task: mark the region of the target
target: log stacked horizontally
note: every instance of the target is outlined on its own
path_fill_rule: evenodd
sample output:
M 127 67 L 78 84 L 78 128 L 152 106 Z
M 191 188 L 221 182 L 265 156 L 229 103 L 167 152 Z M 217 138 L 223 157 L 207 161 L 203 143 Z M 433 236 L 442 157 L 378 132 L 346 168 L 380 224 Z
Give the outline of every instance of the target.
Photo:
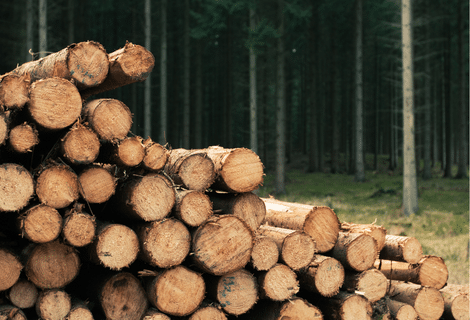
M 418 239 L 390 235 L 380 226 L 340 222 L 332 208 L 261 198 L 254 192 L 263 182 L 263 165 L 257 155 L 249 149 L 214 146 L 195 150 L 173 149 L 131 134 L 132 114 L 125 102 L 109 98 L 94 99 L 93 95 L 144 80 L 153 69 L 155 57 L 143 47 L 129 43 L 109 55 L 99 43 L 89 41 L 71 45 L 45 58 L 25 64 L 0 77 L 0 319 L 171 319 L 175 317 L 182 319 L 386 319 L 468 319 L 468 288 L 447 284 L 448 271 L 441 257 L 424 256 Z

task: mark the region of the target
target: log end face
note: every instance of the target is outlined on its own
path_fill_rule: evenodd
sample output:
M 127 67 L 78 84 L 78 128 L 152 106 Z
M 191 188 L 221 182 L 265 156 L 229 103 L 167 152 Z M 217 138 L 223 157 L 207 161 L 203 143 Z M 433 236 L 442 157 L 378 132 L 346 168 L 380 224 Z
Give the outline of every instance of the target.
M 311 237 L 304 232 L 297 231 L 290 234 L 284 239 L 281 252 L 281 258 L 288 266 L 294 270 L 299 270 L 309 265 L 313 258 L 316 251 L 315 243 Z
M 179 167 L 178 173 L 178 177 L 186 188 L 190 190 L 194 190 L 202 192 L 209 188 L 213 182 L 215 178 L 214 164 L 211 159 L 207 157 L 204 153 L 197 153 L 189 156 L 183 161 Z
M 449 274 L 446 265 L 444 261 L 441 257 L 433 256 L 427 256 L 420 261 L 419 274 L 419 281 L 422 286 L 427 286 L 435 288 L 439 290 L 445 286 L 447 282 Z
M 103 203 L 110 199 L 115 192 L 116 186 L 116 180 L 112 173 L 105 168 L 98 166 L 94 166 L 86 169 L 78 175 L 78 179 L 80 183 L 80 193 L 84 199 L 90 203 Z
M 344 282 L 345 276 L 345 272 L 344 268 L 340 262 L 333 258 L 329 257 L 320 262 L 318 267 L 314 281 L 316 291 L 325 297 L 331 297 L 337 294 Z
M 372 312 L 373 314 L 371 303 L 363 296 L 355 294 L 352 294 L 344 300 L 339 312 L 344 316 L 340 319 L 349 320 L 356 320 L 361 319 L 368 320 L 372 319 Z
M 299 284 L 296 273 L 292 269 L 287 266 L 283 264 L 278 264 L 274 266 L 274 267 L 267 271 L 265 275 L 261 285 L 260 285 L 264 295 L 265 296 L 275 301 L 283 301 L 291 298 L 300 290 Z
M 6 290 L 12 287 L 16 283 L 20 276 L 23 266 L 19 260 L 14 254 L 9 251 L 5 249 L 0 248 L 0 270 L 3 270 L 0 274 L 0 291 Z
M 16 126 L 10 130 L 9 143 L 13 150 L 19 153 L 24 153 L 31 152 L 33 147 L 39 143 L 39 136 L 37 131 L 34 127 L 27 123 L 26 123 Z
M 109 68 L 109 63 L 108 56 L 104 48 L 101 44 L 91 41 L 84 42 L 81 42 L 70 48 L 67 60 L 67 66 L 70 73 L 71 77 L 79 88 L 85 88 L 97 86 L 105 80 L 108 74 Z
M 153 171 L 157 171 L 162 169 L 165 165 L 167 161 L 169 154 L 168 150 L 160 144 L 153 142 L 150 138 L 144 141 L 145 149 L 145 155 L 143 159 L 143 164 L 148 170 Z
M 417 295 L 413 305 L 418 315 L 419 319 L 427 320 L 428 319 L 440 319 L 444 312 L 444 300 L 441 293 L 437 289 L 429 287 L 421 287 Z
M 51 165 L 42 171 L 37 178 L 36 189 L 36 193 L 41 203 L 45 204 L 56 209 L 61 209 L 66 207 L 75 201 L 79 198 L 79 183 L 77 175 L 66 165 Z
M 272 239 L 265 237 L 260 237 L 255 240 L 252 251 L 251 258 L 251 263 L 254 268 L 259 271 L 266 271 L 273 267 L 277 263 L 279 259 L 279 250 L 277 244 Z
M 346 259 L 348 263 L 348 266 L 357 271 L 361 272 L 366 270 L 372 268 L 376 260 L 377 254 L 377 246 L 375 240 L 370 236 L 365 234 L 361 234 L 353 240 L 348 246 L 346 253 Z
M 29 74 L 20 75 L 12 74 L 8 74 L 1 79 L 0 84 L 0 105 L 2 105 L 9 109 L 22 109 L 29 100 L 30 76 Z
M 409 237 L 406 241 L 403 246 L 403 259 L 407 262 L 414 264 L 418 263 L 422 258 L 423 256 L 423 252 L 421 244 L 417 239 L 413 237 Z
M 34 192 L 34 181 L 32 175 L 22 165 L 11 163 L 5 163 L 0 166 L 0 211 L 16 211 L 20 210 L 27 205 Z
M 62 229 L 62 225 L 63 219 L 59 212 L 55 209 L 46 205 L 42 205 L 40 204 L 28 210 L 25 214 L 21 224 L 23 232 L 28 239 L 37 243 L 44 243 L 55 240 L 59 235 Z
M 340 222 L 335 212 L 331 208 L 323 206 L 318 207 L 313 207 L 311 211 L 304 220 L 303 231 L 310 235 L 316 244 L 316 249 L 319 253 L 323 253 L 332 250 L 337 241 L 340 229 Z
M 212 203 L 207 195 L 201 192 L 197 191 L 193 191 L 187 193 L 184 197 L 180 203 L 179 211 L 179 215 L 182 221 L 183 221 L 188 225 L 192 227 L 198 227 L 204 222 L 212 216 L 213 212 Z
M 99 154 L 100 148 L 100 142 L 96 133 L 89 128 L 82 125 L 78 125 L 70 130 L 65 136 L 61 143 L 65 158 L 69 160 L 72 164 L 81 165 L 90 164 L 96 160 Z
M 139 137 L 128 137 L 123 140 L 119 142 L 117 149 L 117 157 L 122 165 L 128 167 L 133 167 L 139 165 L 143 161 L 145 154 L 145 149 Z
M 284 303 L 281 307 L 279 314 L 281 319 L 301 320 L 305 319 L 318 320 L 323 320 L 323 315 L 319 308 L 318 308 L 307 301 L 301 298 L 295 298 Z
M 452 301 L 451 312 L 452 316 L 457 320 L 465 320 L 470 318 L 469 315 L 469 299 L 468 295 L 459 295 Z
M 250 273 L 243 269 L 241 269 L 225 275 L 220 278 L 217 285 L 217 299 L 225 312 L 237 316 L 245 313 L 253 307 L 258 299 L 257 279 Z
M 35 305 L 38 297 L 38 291 L 36 287 L 33 283 L 25 279 L 21 279 L 14 284 L 11 288 L 8 294 L 10 301 L 16 306 L 22 309 L 30 308 Z
M 138 238 L 135 232 L 127 226 L 119 224 L 110 224 L 98 235 L 96 246 L 96 255 L 100 263 L 104 266 L 112 270 L 120 270 L 132 264 L 136 260 L 139 249 L 139 243 Z
M 386 295 L 388 288 L 388 281 L 383 273 L 376 269 L 373 268 L 368 270 L 364 271 L 362 275 L 358 281 L 356 290 L 364 293 L 364 296 L 372 303 L 373 303 L 381 299 Z
M 72 214 L 65 219 L 64 224 L 62 231 L 63 236 L 66 241 L 71 245 L 75 247 L 83 247 L 87 245 L 92 243 L 95 237 L 96 226 L 95 219 L 91 216 L 87 214 L 79 213 L 75 213 L 77 214 Z
M 113 61 L 113 66 L 117 62 L 122 72 L 131 78 L 136 82 L 144 81 L 146 79 L 153 69 L 155 64 L 155 59 L 152 53 L 142 46 L 130 43 L 127 43 L 124 48 L 125 54 L 120 55 L 117 61 Z

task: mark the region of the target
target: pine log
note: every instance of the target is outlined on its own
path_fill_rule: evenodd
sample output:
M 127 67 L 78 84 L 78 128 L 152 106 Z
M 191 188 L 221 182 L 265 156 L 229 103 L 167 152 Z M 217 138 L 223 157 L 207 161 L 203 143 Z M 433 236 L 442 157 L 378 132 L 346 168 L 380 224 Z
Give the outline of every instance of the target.
M 61 141 L 61 148 L 64 158 L 74 165 L 84 165 L 93 163 L 98 157 L 101 145 L 97 134 L 87 125 L 76 122 L 65 135 Z
M 465 320 L 470 319 L 469 312 L 469 287 L 467 284 L 466 286 L 453 284 L 449 284 L 439 290 L 444 300 L 444 311 L 443 318 L 446 319 Z
M 370 302 L 362 295 L 340 291 L 338 294 L 327 299 L 323 299 L 318 304 L 325 318 L 325 319 L 338 320 L 368 320 L 372 319 L 373 310 Z
M 388 279 L 404 281 L 440 289 L 445 286 L 448 278 L 448 271 L 444 261 L 441 257 L 426 255 L 418 263 L 414 264 L 404 262 L 388 260 L 376 260 L 374 266 L 384 274 Z
M 236 194 L 230 193 L 210 192 L 208 194 L 213 204 L 213 208 L 215 212 L 225 214 L 231 214 L 245 221 L 252 230 L 256 231 L 264 221 L 266 214 L 266 210 L 264 202 L 255 194 L 251 192 L 241 193 Z
M 141 320 L 147 309 L 148 305 L 148 301 L 146 297 L 145 291 L 140 281 L 133 274 L 126 272 L 120 272 L 106 279 L 104 283 L 100 286 L 99 293 L 99 302 L 103 311 L 106 315 L 106 319 L 113 320 Z
M 149 308 L 145 313 L 142 320 L 171 320 L 171 318 L 167 315 L 161 312 L 154 308 Z
M 304 299 L 296 297 L 285 302 L 281 304 L 280 309 L 276 312 L 277 314 L 276 320 L 281 320 L 285 319 L 294 320 L 303 320 L 307 319 L 314 320 L 323 320 L 323 315 L 320 309 Z
M 254 191 L 256 189 L 263 183 L 263 165 L 260 159 L 256 153 L 249 149 L 243 148 L 236 148 L 228 149 L 218 146 L 213 146 L 206 149 L 207 154 L 214 164 L 214 168 L 216 173 L 216 180 L 212 187 L 213 189 L 218 190 L 236 193 L 241 193 Z
M 361 233 L 348 233 L 340 232 L 339 235 L 338 240 L 330 254 L 333 257 L 340 261 L 343 266 L 347 269 L 361 272 L 371 268 L 373 266 L 377 256 L 377 246 L 375 240 L 369 235 Z
M 61 243 L 57 240 L 51 242 L 34 245 L 25 249 L 25 273 L 29 280 L 42 289 L 51 289 L 62 288 L 74 280 L 78 274 L 80 269 L 80 260 L 78 254 L 73 247 Z
M 84 200 L 90 203 L 104 203 L 109 200 L 116 190 L 117 180 L 113 173 L 114 166 L 96 165 L 90 165 L 82 171 L 78 176 L 78 180 L 80 185 L 80 193 Z
M 55 77 L 63 78 L 72 81 L 77 87 L 82 88 L 92 87 L 98 85 L 103 82 L 108 74 L 109 65 L 108 56 L 103 46 L 97 42 L 89 41 L 69 45 L 60 51 L 51 54 L 43 58 L 25 63 L 13 70 L 11 73 L 21 75 L 29 74 L 31 77 L 31 81 L 48 78 Z
M 41 243 L 49 242 L 55 240 L 60 234 L 62 230 L 63 220 L 59 212 L 55 209 L 49 206 L 43 204 L 39 204 L 30 208 L 20 216 L 20 233 L 32 242 Z
M 412 237 L 401 236 L 391 235 L 387 235 L 384 247 L 380 252 L 380 259 L 407 262 L 413 264 L 418 263 L 421 259 L 423 255 L 422 247 L 420 243 L 416 238 Z
M 206 291 L 205 283 L 202 275 L 186 267 L 179 265 L 163 271 L 151 280 L 147 288 L 147 295 L 151 304 L 164 313 L 176 316 L 185 316 L 190 314 L 196 310 L 203 301 Z
M 213 208 L 209 196 L 202 192 L 193 190 L 177 189 L 176 194 L 175 204 L 173 208 L 173 215 L 190 227 L 197 227 L 199 226 L 213 215 Z
M 339 293 L 340 289 L 344 282 L 345 276 L 345 270 L 339 261 L 331 257 L 316 254 L 308 266 L 297 273 L 301 287 L 302 288 L 312 292 L 317 293 L 325 297 L 331 297 Z
M 27 316 L 25 314 L 21 309 L 11 305 L 0 305 L 0 320 L 27 320 Z
M 202 307 L 195 311 L 188 319 L 189 320 L 205 320 L 209 319 L 214 320 L 227 320 L 227 318 L 224 312 L 218 309 L 217 307 L 208 305 L 210 306 L 208 306 Z
M 35 306 L 36 312 L 40 319 L 45 320 L 61 320 L 65 318 L 69 313 L 71 309 L 71 298 L 69 294 L 63 290 L 57 289 L 52 289 L 50 290 L 45 290 L 40 292 Z
M 270 238 L 263 236 L 257 235 L 254 242 L 251 255 L 250 263 L 252 267 L 256 270 L 261 271 L 266 271 L 273 267 L 279 260 L 279 250 L 276 242 Z
M 142 138 L 136 136 L 131 137 L 126 137 L 116 143 L 111 145 L 111 150 L 107 151 L 111 154 L 108 155 L 109 159 L 107 162 L 115 163 L 119 166 L 124 167 L 134 167 L 138 165 L 143 161 L 145 154 L 145 148 L 142 142 Z M 102 153 L 107 153 L 104 149 Z
M 22 109 L 27 102 L 29 102 L 30 76 L 29 74 L 20 76 L 15 74 L 6 74 L 0 77 L 0 105 L 2 105 L 8 109 Z
M 155 62 L 153 54 L 142 46 L 126 42 L 125 46 L 109 54 L 109 72 L 106 78 L 102 84 L 93 88 L 82 90 L 81 94 L 84 99 L 99 93 L 112 90 L 120 87 L 145 80 L 153 69 Z
M 254 237 L 252 230 L 240 219 L 234 216 L 228 215 L 222 216 L 215 216 L 209 219 L 196 229 L 192 237 L 192 256 L 197 266 L 208 273 L 215 275 L 221 275 L 232 272 L 244 267 L 250 260 L 253 245 Z
M 5 248 L 0 247 L 0 270 L 3 270 L 0 273 L 0 291 L 6 290 L 12 287 L 18 280 L 20 276 L 23 266 L 19 259 L 15 253 Z
M 164 168 L 164 171 L 173 179 L 175 183 L 187 189 L 194 190 L 202 192 L 209 188 L 214 181 L 215 177 L 214 164 L 204 151 L 200 150 L 188 150 L 179 148 L 171 150 Z
M 57 130 L 65 128 L 76 122 L 80 116 L 82 108 L 82 101 L 78 90 L 73 84 L 66 80 L 61 78 L 49 78 L 34 82 L 31 86 L 30 95 L 30 100 L 28 104 L 28 109 L 32 118 L 38 125 L 38 129 Z
M 313 206 L 302 204 L 286 202 L 273 199 L 261 198 L 265 202 L 266 210 L 266 220 L 267 224 L 278 227 L 296 230 L 301 230 L 310 235 L 315 242 L 318 253 L 324 253 L 331 250 L 335 245 L 338 238 L 340 227 L 340 223 L 338 218 L 334 211 L 330 208 L 325 206 Z
M 299 290 L 299 284 L 296 273 L 286 265 L 281 263 L 279 263 L 267 271 L 260 272 L 258 279 L 260 298 L 268 298 L 275 301 L 283 301 L 292 298 Z
M 0 165 L 0 190 L 3 190 L 0 193 L 0 212 L 5 211 L 18 211 L 25 207 L 34 193 L 34 181 L 32 176 L 29 171 L 19 164 L 11 163 L 4 163 Z
M 65 320 L 91 320 L 95 319 L 92 313 L 86 304 L 87 303 L 81 302 L 75 302 L 72 298 L 72 304 L 71 309 Z
M 8 298 L 14 306 L 19 307 L 17 308 L 25 309 L 33 307 L 36 303 L 38 296 L 38 290 L 34 284 L 28 280 L 24 279 L 19 279 L 10 289 L 8 293 Z
M 11 129 L 9 135 L 9 147 L 15 152 L 20 153 L 24 153 L 31 152 L 33 147 L 39 143 L 39 135 L 34 125 L 25 122 L 12 128 Z
M 64 219 L 63 227 L 62 231 L 62 235 L 65 241 L 69 244 L 75 247 L 83 247 L 92 243 L 95 237 L 96 231 L 96 226 L 95 217 L 83 211 L 83 205 L 77 204 L 71 209 L 66 212 Z
M 387 294 L 388 288 L 388 283 L 387 279 L 384 274 L 374 268 L 372 268 L 367 270 L 360 272 L 349 271 L 345 273 L 345 277 L 343 285 L 341 289 L 348 292 L 354 292 L 362 294 L 372 303 L 376 302 L 383 298 Z
M 420 320 L 439 320 L 444 311 L 444 300 L 441 293 L 437 289 L 430 287 L 425 287 L 415 284 L 391 280 L 393 281 L 389 281 L 389 296 L 394 300 L 409 304 L 414 307 L 414 308 L 417 313 Z
M 171 218 L 161 220 L 143 224 L 135 228 L 137 234 L 139 239 L 141 251 L 140 252 L 140 258 L 149 264 L 161 268 L 167 268 L 181 264 L 189 253 L 191 242 L 191 236 L 185 225 L 179 220 Z
M 82 114 L 84 119 L 88 122 L 90 126 L 98 135 L 102 139 L 109 142 L 116 142 L 125 138 L 131 129 L 132 123 L 132 115 L 129 108 L 121 101 L 114 99 L 106 99 L 95 99 L 88 102 L 83 106 Z
M 418 316 L 414 308 L 410 305 L 406 303 L 390 299 L 387 299 L 387 304 L 391 314 L 396 320 L 417 320 Z
M 373 237 L 377 244 L 378 254 L 379 254 L 385 244 L 386 234 L 387 236 L 387 230 L 383 226 L 379 226 L 374 224 L 358 224 L 345 222 L 341 222 L 341 231 L 345 232 L 356 233 L 364 233 L 369 235 Z
M 41 202 L 42 203 L 56 209 L 61 209 L 67 207 L 79 198 L 79 181 L 75 172 L 68 166 L 64 164 L 52 163 L 41 170 L 36 181 L 36 194 Z
M 167 161 L 169 154 L 168 150 L 163 146 L 156 142 L 155 142 L 149 137 L 142 142 L 145 148 L 145 154 L 143 159 L 142 164 L 144 168 L 150 171 L 158 171 L 162 169 L 165 165 Z
M 258 234 L 270 238 L 277 244 L 280 255 L 280 261 L 284 263 L 295 271 L 299 270 L 309 265 L 313 258 L 316 250 L 315 242 L 313 240 L 309 235 L 302 231 L 282 228 L 265 225 L 261 225 L 258 230 Z
M 0 103 L 0 146 L 2 146 L 6 141 L 8 137 L 9 131 L 9 117 L 6 115 L 8 114 L 4 112 L 3 113 L 2 108 Z

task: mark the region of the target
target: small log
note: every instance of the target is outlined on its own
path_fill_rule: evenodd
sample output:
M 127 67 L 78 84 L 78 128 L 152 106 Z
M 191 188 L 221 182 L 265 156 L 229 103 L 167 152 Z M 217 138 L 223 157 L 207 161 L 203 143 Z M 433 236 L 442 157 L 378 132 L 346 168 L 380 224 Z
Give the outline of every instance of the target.
M 238 193 L 250 192 L 256 190 L 263 182 L 263 165 L 260 159 L 256 153 L 249 149 L 243 148 L 236 148 L 228 149 L 218 146 L 213 146 L 206 149 L 207 154 L 214 164 L 214 168 L 216 173 L 216 180 L 212 188 L 216 190 Z
M 185 316 L 190 314 L 196 310 L 203 301 L 206 291 L 205 283 L 203 277 L 198 273 L 186 267 L 179 265 L 163 271 L 151 280 L 147 288 L 147 295 L 150 303 L 164 313 L 176 316 Z
M 191 242 L 191 236 L 185 225 L 180 221 L 173 218 L 169 218 L 140 225 L 135 229 L 139 239 L 141 251 L 140 252 L 140 258 L 149 264 L 161 268 L 167 268 L 181 264 L 189 253 Z
M 352 223 L 342 222 L 340 227 L 342 232 L 359 233 L 364 233 L 369 235 L 373 237 L 377 244 L 378 253 L 381 251 L 385 244 L 386 234 L 387 236 L 387 230 L 383 226 L 379 226 L 374 224 L 358 224 Z
M 0 106 L 0 146 L 2 146 L 6 141 L 8 137 L 9 131 L 9 118 L 6 113 L 1 110 L 3 110 Z M 0 105 L 1 107 L 1 103 Z
M 39 143 L 39 136 L 38 132 L 34 126 L 26 122 L 11 128 L 9 135 L 9 147 L 15 152 L 20 153 L 24 153 L 31 152 L 33 147 Z
M 51 242 L 34 245 L 25 249 L 25 273 L 28 279 L 41 289 L 51 289 L 62 288 L 74 280 L 78 274 L 80 269 L 80 260 L 78 254 L 73 247 L 61 243 L 57 240 Z
M 334 211 L 330 208 L 325 206 L 313 206 L 302 204 L 286 202 L 273 199 L 261 198 L 265 202 L 266 210 L 266 220 L 267 224 L 278 227 L 296 230 L 301 230 L 310 235 L 315 242 L 318 253 L 324 253 L 331 250 L 334 247 L 339 235 L 340 223 L 338 218 Z
M 411 283 L 407 283 L 391 280 L 393 281 L 389 281 L 389 296 L 394 300 L 409 304 L 414 307 L 414 308 L 417 313 L 420 320 L 439 320 L 444 311 L 444 300 L 439 290 L 431 287 L 423 287 L 423 286 Z
M 370 236 L 366 234 L 356 233 L 348 233 L 340 232 L 339 235 L 338 240 L 331 252 L 331 256 L 339 260 L 345 268 L 361 272 L 371 268 L 373 266 L 377 256 L 377 246 L 375 240 Z
M 39 204 L 30 208 L 20 216 L 20 233 L 32 242 L 41 243 L 49 242 L 55 240 L 60 234 L 62 230 L 63 219 L 59 212 L 55 209 L 49 206 L 43 204 Z
M 98 135 L 102 139 L 109 142 L 115 142 L 124 139 L 130 131 L 132 124 L 132 115 L 129 108 L 121 101 L 114 99 L 95 99 L 86 103 L 83 107 L 82 114 L 84 119 L 88 122 L 90 126 Z
M 82 98 L 86 99 L 91 96 L 103 92 L 108 91 L 127 85 L 145 80 L 153 69 L 155 63 L 155 59 L 152 53 L 143 47 L 129 42 L 126 42 L 125 46 L 109 54 L 109 72 L 106 78 L 101 85 L 81 91 Z
M 71 309 L 65 320 L 92 320 L 95 318 L 94 317 L 92 313 L 88 307 L 84 302 L 77 302 L 72 299 L 72 304 Z
M 299 283 L 295 272 L 285 264 L 279 263 L 267 271 L 260 272 L 258 279 L 260 298 L 268 298 L 275 301 L 283 301 L 292 298 L 299 290 Z
M 444 311 L 443 318 L 446 319 L 465 320 L 470 319 L 469 312 L 469 289 L 468 285 L 466 286 L 453 284 L 449 284 L 439 290 L 444 300 Z
M 416 238 L 412 237 L 401 236 L 391 235 L 387 235 L 384 247 L 380 252 L 379 259 L 407 262 L 413 264 L 418 263 L 421 259 L 423 255 L 422 247 L 420 243 Z
M 164 170 L 173 180 L 177 184 L 187 189 L 203 192 L 214 182 L 215 176 L 214 165 L 211 159 L 207 155 L 206 153 L 201 150 L 188 150 L 179 148 L 181 149 L 174 149 L 170 151 L 169 156 L 165 165 Z
M 275 241 L 270 238 L 263 236 L 257 235 L 254 242 L 251 255 L 250 263 L 252 267 L 256 270 L 261 271 L 266 271 L 273 267 L 279 260 L 279 250 L 277 245 Z
M 99 158 L 99 162 L 112 163 L 116 164 L 121 167 L 133 167 L 137 166 L 142 162 L 145 155 L 145 148 L 140 137 L 137 136 L 127 137 L 112 144 L 103 144 L 101 154 Z
M 221 275 L 232 272 L 244 267 L 250 261 L 254 238 L 253 232 L 242 220 L 234 216 L 229 215 L 219 216 L 215 216 L 209 219 L 196 229 L 192 237 L 192 255 L 197 266 L 208 273 L 215 275 Z
M 14 306 L 19 307 L 17 308 L 25 309 L 33 307 L 36 303 L 38 296 L 38 290 L 36 286 L 31 282 L 25 279 L 19 279 L 10 289 L 8 293 L 8 298 Z
M 341 291 L 336 295 L 326 299 L 321 299 L 321 302 L 318 302 L 318 306 L 322 312 L 326 319 L 343 320 L 350 320 L 355 319 L 368 320 L 372 319 L 373 310 L 370 302 L 362 295 Z
M 4 163 L 0 165 L 0 190 L 4 190 L 0 194 L 0 212 L 5 211 L 18 211 L 25 207 L 34 193 L 34 181 L 31 173 L 20 164 L 10 163 Z
M 307 290 L 325 297 L 331 297 L 339 293 L 340 289 L 344 282 L 345 276 L 345 270 L 339 261 L 331 257 L 316 254 L 313 258 L 308 267 L 298 272 L 298 277 L 300 282 L 301 288 L 305 288 Z
M 208 194 L 213 204 L 214 211 L 218 213 L 229 214 L 236 216 L 245 221 L 250 228 L 254 231 L 256 231 L 264 221 L 266 214 L 266 208 L 263 201 L 255 194 L 251 192 L 241 193 L 236 194 L 230 193 L 210 192 Z
M 32 118 L 38 125 L 38 129 L 57 130 L 65 128 L 76 122 L 80 116 L 82 108 L 82 101 L 77 88 L 70 82 L 61 78 L 49 78 L 34 82 L 31 86 L 30 95 L 30 100 L 28 104 L 28 109 Z
M 300 320 L 308 319 L 315 320 L 323 320 L 323 315 L 320 309 L 304 299 L 296 297 L 287 301 L 282 303 L 277 313 L 277 317 L 274 319 L 283 320 L 281 319 Z
M 0 247 L 0 270 L 3 270 L 0 273 L 0 291 L 6 290 L 12 287 L 18 280 L 20 276 L 23 266 L 19 259 L 14 252 L 10 251 L 5 248 Z
M 65 318 L 69 313 L 71 309 L 71 298 L 69 294 L 63 290 L 56 289 L 47 290 L 41 291 L 38 297 L 37 302 L 35 306 L 36 312 L 40 319 L 47 320 L 61 320 Z
M 86 168 L 78 175 L 78 179 L 80 186 L 80 193 L 84 200 L 90 203 L 104 203 L 109 200 L 116 190 L 117 180 L 113 173 L 113 166 L 97 165 L 91 165 Z
M 295 271 L 299 270 L 309 265 L 314 256 L 316 247 L 314 241 L 309 235 L 302 231 L 275 227 L 267 225 L 261 225 L 258 230 L 259 235 L 267 237 L 273 240 L 277 244 L 280 255 L 280 260 Z
M 0 104 L 9 109 L 22 109 L 25 104 L 29 102 L 30 76 L 29 74 L 20 76 L 15 74 L 10 73 L 0 77 Z
M 204 320 L 208 319 L 215 320 L 227 320 L 227 317 L 224 312 L 218 309 L 217 307 L 213 306 L 206 306 L 200 308 L 193 313 L 188 319 L 189 320 Z
M 193 190 L 177 189 L 176 192 L 175 204 L 173 208 L 173 215 L 190 227 L 197 227 L 199 226 L 213 215 L 213 208 L 209 196 L 202 192 Z
M 387 304 L 391 314 L 396 320 L 417 320 L 418 316 L 414 308 L 410 305 L 406 303 L 390 299 L 387 299 Z
M 71 164 L 80 165 L 91 164 L 97 159 L 100 149 L 100 142 L 97 134 L 90 128 L 86 125 L 76 122 L 65 135 L 61 141 L 61 149 L 65 159 L 69 161 Z
M 27 316 L 25 314 L 21 309 L 14 306 L 5 304 L 6 305 L 0 305 L 0 320 L 27 320 Z
M 142 320 L 171 320 L 171 318 L 167 315 L 161 312 L 154 308 L 149 308 L 145 313 Z
M 65 241 L 69 244 L 75 247 L 83 247 L 87 245 L 92 243 L 95 237 L 96 231 L 96 226 L 95 217 L 83 211 L 83 205 L 77 204 L 71 209 L 66 212 L 64 219 L 63 227 L 62 231 L 62 235 Z
M 376 260 L 374 266 L 384 274 L 388 279 L 404 281 L 440 289 L 445 286 L 449 275 L 445 262 L 442 258 L 435 256 L 425 255 L 418 263 L 414 264 L 404 262 L 388 260 Z
M 147 138 L 142 142 L 145 148 L 145 153 L 144 158 L 142 162 L 142 166 L 146 169 L 150 171 L 158 171 L 164 168 L 168 158 L 169 154 L 168 150 L 163 146 L 156 142 L 152 141 L 152 138 Z
M 361 293 L 372 303 L 376 302 L 383 298 L 387 294 L 388 288 L 388 283 L 387 279 L 384 274 L 374 268 L 373 268 L 360 272 L 355 272 L 349 271 L 345 273 L 345 277 L 343 285 L 341 289 L 344 291 L 351 292 Z

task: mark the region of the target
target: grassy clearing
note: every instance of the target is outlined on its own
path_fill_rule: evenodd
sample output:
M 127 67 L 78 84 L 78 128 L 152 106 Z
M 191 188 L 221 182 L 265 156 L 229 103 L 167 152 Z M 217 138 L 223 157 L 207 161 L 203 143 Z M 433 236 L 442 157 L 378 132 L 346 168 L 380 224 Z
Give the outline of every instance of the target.
M 419 197 L 419 212 L 406 218 L 401 210 L 402 200 L 402 176 L 388 173 L 374 173 L 368 170 L 366 174 L 367 181 L 362 183 L 356 183 L 353 176 L 344 174 L 316 173 L 307 173 L 295 166 L 287 171 L 286 195 L 275 197 L 281 200 L 316 205 L 326 205 L 335 210 L 341 222 L 368 223 L 374 222 L 385 227 L 389 234 L 403 235 L 416 237 L 421 243 L 425 254 L 440 256 L 444 259 L 449 271 L 449 283 L 462 284 L 469 284 L 469 180 L 435 178 L 427 180 L 418 179 Z M 274 193 L 274 175 L 268 172 L 263 186 L 259 189 L 259 196 L 266 197 Z

